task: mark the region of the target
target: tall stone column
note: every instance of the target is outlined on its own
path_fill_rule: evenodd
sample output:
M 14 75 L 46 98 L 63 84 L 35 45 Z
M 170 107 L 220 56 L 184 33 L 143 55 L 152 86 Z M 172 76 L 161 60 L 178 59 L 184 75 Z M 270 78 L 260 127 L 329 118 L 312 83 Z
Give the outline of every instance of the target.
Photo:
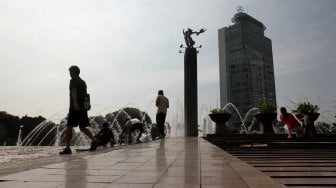
M 197 137 L 198 135 L 198 100 L 197 77 L 197 50 L 193 47 L 187 47 L 185 51 L 184 58 L 184 86 L 185 90 L 184 94 L 185 112 L 185 136 L 190 137 Z
M 185 48 L 184 57 L 184 71 L 185 69 L 184 76 L 185 92 L 184 96 L 185 122 L 185 137 L 198 137 L 198 100 L 197 77 L 197 51 L 194 47 L 195 41 L 190 37 L 194 34 L 199 35 L 207 30 L 203 28 L 198 31 L 194 31 L 189 28 L 183 31 L 186 47 L 180 44 L 180 48 Z M 200 46 L 196 48 L 201 48 L 201 44 Z M 180 49 L 180 53 L 184 53 L 181 51 Z

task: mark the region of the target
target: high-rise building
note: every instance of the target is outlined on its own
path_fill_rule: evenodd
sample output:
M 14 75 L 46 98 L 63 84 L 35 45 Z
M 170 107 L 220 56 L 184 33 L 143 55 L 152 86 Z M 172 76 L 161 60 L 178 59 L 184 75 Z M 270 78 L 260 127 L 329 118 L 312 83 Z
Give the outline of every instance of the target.
M 218 31 L 219 49 L 220 86 L 220 99 L 221 107 L 228 103 L 231 103 L 235 105 L 243 118 L 250 109 L 257 106 L 257 104 L 264 100 L 270 101 L 276 104 L 276 97 L 274 71 L 272 49 L 272 43 L 270 39 L 264 36 L 264 31 L 266 28 L 262 23 L 241 10 L 239 10 L 232 19 L 233 25 L 219 29 Z M 236 116 L 235 118 L 231 118 L 234 123 L 240 121 Z

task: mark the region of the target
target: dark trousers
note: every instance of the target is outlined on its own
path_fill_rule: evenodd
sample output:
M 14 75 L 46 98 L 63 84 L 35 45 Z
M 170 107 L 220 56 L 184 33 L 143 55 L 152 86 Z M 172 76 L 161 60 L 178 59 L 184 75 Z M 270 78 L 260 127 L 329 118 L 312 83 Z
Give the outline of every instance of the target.
M 161 136 L 165 136 L 164 129 L 164 125 L 166 117 L 166 113 L 164 113 L 160 112 L 162 113 L 157 113 L 156 116 L 156 122 L 160 132 Z
M 317 133 L 316 134 L 316 130 L 314 124 L 308 124 L 310 125 L 306 125 L 304 129 L 304 137 L 315 137 Z

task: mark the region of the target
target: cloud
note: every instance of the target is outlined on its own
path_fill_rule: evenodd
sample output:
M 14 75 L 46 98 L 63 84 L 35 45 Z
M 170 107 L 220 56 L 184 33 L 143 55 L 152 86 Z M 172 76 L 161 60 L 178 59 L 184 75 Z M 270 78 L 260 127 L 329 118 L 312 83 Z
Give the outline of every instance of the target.
M 316 58 L 317 57 L 323 57 L 326 51 L 328 51 L 332 45 L 330 40 L 326 39 L 321 39 L 312 44 L 306 37 L 304 40 L 288 40 L 288 43 L 286 44 L 280 49 L 275 50 L 276 64 L 278 74 L 291 74 L 308 71 L 313 69 L 319 66 L 324 66 L 322 65 L 329 62 L 323 61 L 326 59 Z
M 198 75 L 200 100 L 214 106 L 218 97 L 219 78 L 218 51 L 218 29 L 232 24 L 231 19 L 236 12 L 236 7 L 242 4 L 250 15 L 262 21 L 267 27 L 266 34 L 273 42 L 275 70 L 278 78 L 290 75 L 297 81 L 303 71 L 309 71 L 313 74 L 319 67 L 334 63 L 335 39 L 335 13 L 333 1 L 295 1 L 240 1 L 230 0 L 170 1 L 134 0 L 114 1 L 102 0 L 98 1 L 90 0 L 25 1 L 21 0 L 13 1 L 5 0 L 0 2 L 0 65 L 2 91 L 0 101 L 4 109 L 19 114 L 37 114 L 42 111 L 46 117 L 68 106 L 68 66 L 78 64 L 82 71 L 81 75 L 87 83 L 95 104 L 103 106 L 123 106 L 128 103 L 155 110 L 151 104 L 159 88 L 165 89 L 172 101 L 172 109 L 179 105 L 177 101 L 183 101 L 184 71 L 183 54 L 178 53 L 179 45 L 184 43 L 182 31 L 188 27 L 197 30 L 203 27 L 209 29 L 204 33 L 195 37 L 196 45 L 203 45 L 198 56 Z M 276 95 L 281 96 L 295 95 L 292 93 L 282 93 L 287 88 L 281 88 Z M 22 88 L 26 95 L 22 98 Z M 266 10 L 272 10 L 272 15 Z

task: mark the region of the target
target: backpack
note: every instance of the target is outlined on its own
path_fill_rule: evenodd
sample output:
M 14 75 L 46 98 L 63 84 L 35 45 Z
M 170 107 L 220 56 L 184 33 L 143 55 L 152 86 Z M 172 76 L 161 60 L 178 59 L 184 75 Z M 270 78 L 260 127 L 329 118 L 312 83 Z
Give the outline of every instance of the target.
M 91 109 L 90 98 L 90 94 L 86 93 L 84 99 L 84 107 L 86 111 L 89 111 Z

